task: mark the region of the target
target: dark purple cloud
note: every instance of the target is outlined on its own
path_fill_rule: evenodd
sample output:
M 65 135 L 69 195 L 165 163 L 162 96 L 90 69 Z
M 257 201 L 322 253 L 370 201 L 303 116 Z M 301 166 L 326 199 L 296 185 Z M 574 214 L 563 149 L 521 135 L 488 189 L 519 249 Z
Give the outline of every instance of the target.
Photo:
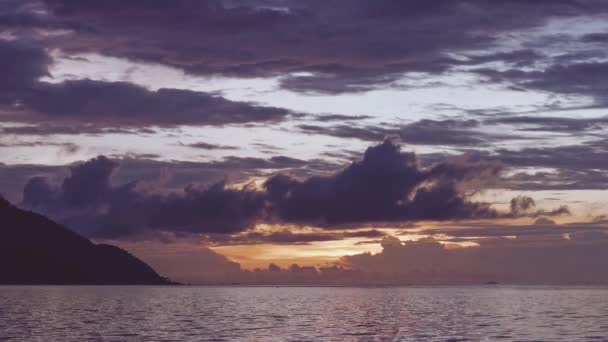
M 104 134 L 134 134 L 143 135 L 156 132 L 148 128 L 126 127 L 102 127 L 93 123 L 71 122 L 55 123 L 45 122 L 41 122 L 35 118 L 26 116 L 14 116 L 7 119 L 18 121 L 23 120 L 28 121 L 26 125 L 20 126 L 12 126 L 0 127 L 0 132 L 7 135 L 22 136 L 40 136 L 44 137 L 54 135 L 95 135 L 100 136 Z
M 299 130 L 305 133 L 356 139 L 366 141 L 375 141 L 388 137 L 398 138 L 402 142 L 414 145 L 422 145 L 445 146 L 469 155 L 472 160 L 496 161 L 513 168 L 517 173 L 504 179 L 500 186 L 505 188 L 518 190 L 583 189 L 605 189 L 608 183 L 608 166 L 605 162 L 608 146 L 602 134 L 608 126 L 608 120 L 605 116 L 595 117 L 566 117 L 523 115 L 515 116 L 502 113 L 498 115 L 488 115 L 475 119 L 419 120 L 408 124 L 396 125 L 381 124 L 371 125 L 343 124 L 324 126 L 313 124 L 302 124 L 298 126 Z M 577 139 L 579 143 L 559 144 L 548 146 L 537 146 L 536 141 L 540 142 L 557 135 L 561 137 Z M 448 157 L 445 153 L 419 155 L 422 164 L 428 165 Z M 520 147 L 509 148 L 504 144 L 496 144 L 516 140 L 529 143 Z M 352 159 L 350 151 L 342 153 L 330 153 L 329 158 Z M 521 131 L 523 134 L 507 133 L 494 133 L 509 130 Z M 523 172 L 522 168 L 539 168 Z
M 10 105 L 14 105 L 17 100 L 16 96 L 21 92 L 30 88 L 36 83 L 38 78 L 49 75 L 48 68 L 51 62 L 50 58 L 42 49 L 28 46 L 17 42 L 7 42 L 0 40 L 0 70 L 3 76 L 0 82 L 0 103 Z
M 176 89 L 166 89 L 150 90 L 140 86 L 124 82 L 111 82 L 88 80 L 74 80 L 57 83 L 40 82 L 40 77 L 47 76 L 51 60 L 42 47 L 32 47 L 16 42 L 0 41 L 0 71 L 4 76 L 0 82 L 0 107 L 3 121 L 10 121 L 34 123 L 34 128 L 40 125 L 53 128 L 64 127 L 74 124 L 87 132 L 99 133 L 108 128 L 138 128 L 150 126 L 205 125 L 217 125 L 265 122 L 275 122 L 286 118 L 291 112 L 285 109 L 263 106 L 252 103 L 231 101 L 219 96 L 208 93 Z M 18 133 L 18 129 L 13 128 L 13 133 Z
M 303 124 L 296 126 L 300 131 L 307 134 L 314 134 L 356 139 L 374 142 L 380 141 L 388 137 L 396 138 L 405 143 L 413 145 L 424 145 L 447 146 L 455 148 L 463 148 L 492 146 L 494 143 L 509 140 L 534 139 L 530 137 L 526 137 L 519 135 L 502 133 L 492 133 L 482 130 L 482 124 L 486 122 L 473 119 L 451 119 L 439 120 L 423 119 L 406 124 L 381 124 L 369 125 L 341 124 L 326 126 L 314 124 Z
M 492 154 L 478 152 L 474 153 L 480 158 L 500 161 L 515 168 L 535 168 L 554 169 L 549 171 L 545 170 L 517 173 L 506 180 L 505 186 L 512 189 L 531 190 L 544 190 L 605 189 L 608 183 L 608 165 L 606 161 L 607 155 L 607 145 L 604 139 L 583 142 L 579 144 L 550 147 L 530 147 L 519 149 L 498 149 Z
M 259 222 L 282 222 L 309 223 L 333 229 L 342 224 L 360 224 L 368 222 L 427 220 L 444 220 L 512 217 L 519 213 L 498 213 L 486 203 L 472 201 L 469 196 L 477 190 L 485 188 L 487 180 L 496 179 L 503 168 L 501 164 L 488 162 L 472 162 L 464 159 L 438 163 L 425 169 L 419 166 L 413 153 L 402 153 L 397 145 L 388 140 L 381 144 L 368 148 L 361 161 L 354 162 L 343 170 L 330 176 L 312 176 L 302 181 L 282 173 L 268 178 L 262 190 L 249 186 L 239 189 L 229 187 L 222 181 L 202 186 L 186 185 L 181 188 L 163 189 L 162 185 L 136 181 L 114 185 L 111 179 L 118 163 L 105 157 L 96 158 L 71 168 L 70 174 L 58 185 L 39 177 L 32 178 L 25 187 L 23 205 L 42 212 L 90 236 L 97 237 L 118 237 L 157 231 L 169 231 L 177 234 L 204 233 L 233 233 L 247 230 Z M 225 170 L 241 167 L 257 169 L 302 166 L 304 162 L 285 157 L 277 157 L 263 163 L 245 158 L 223 161 Z
M 582 41 L 586 42 L 597 43 L 604 43 L 608 42 L 608 33 L 590 33 L 592 34 L 587 34 L 582 37 Z
M 82 233 L 92 237 L 116 237 L 140 233 L 144 230 L 170 230 L 177 233 L 193 233 L 197 232 L 218 233 L 228 233 L 240 231 L 251 227 L 262 215 L 265 204 L 263 194 L 251 190 L 243 189 L 237 190 L 228 188 L 222 181 L 207 187 L 188 186 L 179 194 L 148 193 L 138 190 L 135 182 L 117 186 L 111 186 L 111 176 L 118 164 L 105 157 L 98 157 L 71 168 L 71 175 L 64 179 L 60 187 L 54 189 L 45 180 L 38 177 L 31 179 L 25 187 L 23 205 L 51 216 Z
M 33 39 L 37 37 L 36 33 L 30 32 L 32 28 L 43 30 L 76 29 L 83 28 L 79 26 L 75 26 L 60 22 L 46 11 L 47 7 L 39 0 L 3 0 L 0 4 L 0 27 L 7 33 L 23 38 Z
M 267 180 L 265 186 L 271 200 L 275 205 L 278 217 L 286 221 L 305 222 L 313 222 L 324 225 L 372 221 L 422 220 L 426 219 L 433 220 L 490 217 L 498 215 L 489 206 L 483 203 L 470 202 L 457 188 L 457 184 L 473 175 L 498 174 L 502 167 L 498 164 L 471 164 L 461 168 L 439 165 L 427 170 L 420 169 L 413 153 L 401 153 L 398 146 L 389 141 L 370 148 L 366 151 L 362 160 L 351 164 L 344 170 L 332 176 L 324 177 L 314 177 L 301 181 L 285 175 L 277 175 Z
M 578 62 L 563 64 L 555 64 L 540 70 L 526 71 L 519 69 L 510 69 L 505 71 L 501 71 L 492 69 L 480 69 L 476 71 L 481 74 L 487 76 L 492 80 L 496 82 L 509 82 L 525 89 L 530 89 L 539 90 L 569 95 L 582 95 L 591 97 L 597 105 L 605 106 L 608 102 L 606 95 L 608 88 L 608 83 L 605 77 L 608 72 L 608 63 L 602 62 L 589 62 Z
M 340 165 L 319 159 L 304 160 L 278 155 L 268 158 L 240 157 L 228 156 L 220 160 L 206 162 L 196 161 L 160 161 L 158 155 L 110 155 L 113 162 L 121 166 L 112 172 L 112 179 L 115 184 L 124 184 L 138 181 L 140 187 L 156 189 L 160 188 L 164 191 L 179 191 L 191 184 L 206 186 L 219 182 L 227 178 L 232 182 L 244 182 L 250 177 L 260 177 L 276 170 L 283 170 L 296 175 L 306 177 L 312 174 L 327 173 L 339 169 Z M 13 202 L 18 202 L 22 200 L 23 188 L 30 178 L 39 177 L 48 178 L 50 182 L 60 184 L 62 179 L 69 174 L 74 165 L 59 165 L 55 166 L 22 164 L 8 165 L 0 164 L 0 191 Z
M 55 191 L 49 183 L 45 177 L 36 176 L 29 179 L 23 190 L 23 203 L 28 206 L 36 208 L 37 207 L 45 206 L 53 201 L 57 200 Z
M 109 82 L 86 80 L 68 81 L 58 84 L 39 83 L 23 98 L 23 105 L 26 109 L 46 119 L 61 121 L 94 122 L 101 126 L 132 126 L 136 127 L 150 126 L 203 125 L 221 125 L 235 123 L 266 122 L 279 121 L 289 114 L 288 110 L 278 108 L 259 106 L 251 103 L 230 101 L 222 97 L 194 91 L 174 89 L 161 89 L 154 91 L 125 82 Z
M 69 207 L 80 209 L 101 205 L 107 197 L 114 191 L 110 182 L 111 175 L 118 166 L 117 163 L 105 157 L 100 156 L 85 163 L 74 166 L 70 169 L 70 176 L 64 179 L 59 190 L 55 188 L 46 178 L 40 176 L 31 178 L 25 186 L 23 192 L 23 203 L 27 206 L 35 208 L 39 207 L 44 208 L 49 206 L 55 207 L 62 203 Z
M 497 42 L 500 33 L 539 26 L 551 18 L 600 13 L 608 9 L 605 4 L 592 0 L 514 1 L 504 2 L 476 0 L 436 1 L 431 4 L 425 1 L 396 2 L 388 0 L 372 1 L 257 1 L 198 1 L 194 0 L 160 1 L 102 1 L 45 0 L 58 22 L 75 27 L 74 34 L 48 42 L 70 52 L 93 52 L 140 61 L 159 63 L 179 68 L 195 74 L 247 77 L 268 76 L 285 76 L 281 82 L 283 87 L 296 91 L 334 93 L 364 91 L 393 82 L 406 72 L 442 72 L 455 65 L 471 63 L 449 57 L 447 53 L 487 49 Z M 496 54 L 478 62 L 505 61 L 519 65 L 522 59 L 528 64 L 538 56 L 526 49 L 526 53 Z
M 431 119 L 423 119 L 405 124 L 373 124 L 357 123 L 321 125 L 320 123 L 305 123 L 297 126 L 300 132 L 312 135 L 316 134 L 344 138 L 350 138 L 374 142 L 390 137 L 397 137 L 402 142 L 413 145 L 424 145 L 447 146 L 456 149 L 467 150 L 472 148 L 487 147 L 492 148 L 498 143 L 513 140 L 539 140 L 543 137 L 530 135 L 525 133 L 556 133 L 578 137 L 583 133 L 590 133 L 588 137 L 593 137 L 604 129 L 608 127 L 608 117 L 604 116 L 596 117 L 568 117 L 532 115 L 516 115 L 509 113 L 478 115 L 471 113 L 477 119 L 464 119 L 460 118 L 435 120 Z M 493 131 L 507 131 L 512 133 L 498 133 Z M 545 108 L 549 111 L 555 108 Z M 512 132 L 519 130 L 519 134 Z
M 21 201 L 24 191 L 24 187 L 32 178 L 41 177 L 45 180 L 54 176 L 58 176 L 62 177 L 65 175 L 62 172 L 65 167 L 26 164 L 18 165 L 9 165 L 0 163 L 0 193 L 12 202 L 16 203 Z

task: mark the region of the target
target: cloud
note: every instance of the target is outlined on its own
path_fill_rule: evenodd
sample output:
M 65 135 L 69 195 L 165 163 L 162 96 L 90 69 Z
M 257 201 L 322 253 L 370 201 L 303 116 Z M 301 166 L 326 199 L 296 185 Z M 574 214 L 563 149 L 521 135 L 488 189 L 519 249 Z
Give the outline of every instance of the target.
M 555 209 L 547 211 L 542 209 L 534 211 L 533 210 L 536 206 L 534 199 L 528 196 L 520 196 L 515 197 L 510 200 L 510 213 L 504 216 L 519 217 L 532 217 L 534 218 L 544 216 L 552 216 L 569 215 L 571 214 L 570 209 L 566 206 L 561 206 Z
M 321 122 L 344 121 L 356 121 L 369 119 L 373 118 L 372 116 L 364 115 L 351 115 L 331 114 L 320 114 L 314 116 L 316 120 L 317 121 Z
M 48 31 L 65 29 L 78 28 L 68 24 L 62 23 L 56 20 L 50 15 L 41 1 L 37 0 L 4 0 L 0 5 L 0 27 L 6 32 L 18 36 L 24 36 L 31 39 L 35 34 L 31 32 L 31 29 L 48 30 Z
M 154 133 L 149 128 L 125 127 L 101 127 L 93 123 L 65 122 L 63 124 L 59 123 L 43 122 L 38 118 L 37 122 L 30 122 L 17 126 L 10 126 L 0 127 L 0 132 L 6 135 L 17 136 L 38 136 L 67 135 L 95 135 L 100 136 L 104 134 L 141 134 L 139 135 Z M 21 115 L 17 116 L 14 115 L 6 120 L 19 121 L 21 120 L 30 121 L 34 120 L 34 118 Z
M 76 166 L 71 169 L 71 176 L 65 179 L 62 185 L 62 192 L 63 198 L 70 206 L 85 206 L 90 204 L 94 204 L 106 196 L 108 192 L 112 190 L 110 183 L 110 177 L 114 170 L 118 165 L 106 157 L 100 156 L 80 165 Z
M 400 222 L 426 220 L 434 221 L 548 216 L 568 214 L 568 209 L 564 207 L 549 211 L 530 211 L 534 201 L 523 197 L 514 199 L 514 210 L 506 213 L 498 212 L 487 203 L 472 201 L 471 196 L 498 179 L 504 167 L 500 163 L 470 160 L 463 158 L 439 162 L 425 168 L 419 167 L 415 154 L 401 152 L 399 146 L 387 139 L 381 144 L 368 148 L 360 161 L 355 161 L 342 170 L 328 176 L 313 175 L 302 180 L 280 173 L 268 177 L 261 188 L 251 183 L 241 187 L 229 186 L 225 180 L 207 181 L 205 185 L 188 184 L 166 188 L 167 183 L 140 182 L 136 179 L 120 185 L 113 185 L 112 178 L 119 165 L 117 161 L 101 156 L 71 167 L 70 174 L 58 185 L 36 176 L 26 184 L 22 204 L 48 215 L 90 237 L 118 238 L 124 236 L 148 235 L 160 232 L 172 232 L 176 234 L 232 234 L 250 230 L 258 223 L 290 223 L 315 225 L 327 229 L 355 229 L 366 223 Z M 306 162 L 287 157 L 273 157 L 268 160 L 245 158 L 228 158 L 223 161 L 207 163 L 205 167 L 220 173 L 226 170 L 255 170 L 310 167 Z M 338 235 L 295 235 L 278 233 L 274 235 L 258 235 L 254 233 L 247 238 L 269 241 L 315 239 L 340 239 Z M 206 169 L 195 163 L 184 163 L 180 167 L 192 166 L 194 171 Z M 136 174 L 142 175 L 151 171 L 144 163 Z M 163 164 L 148 162 L 150 166 Z
M 589 33 L 591 34 L 586 34 L 581 37 L 581 40 L 585 42 L 596 43 L 603 43 L 608 42 L 608 34 L 606 33 Z
M 424 119 L 406 124 L 390 125 L 371 125 L 359 126 L 352 124 L 341 124 L 326 126 L 322 126 L 314 124 L 303 124 L 296 126 L 302 133 L 325 135 L 343 138 L 350 138 L 374 142 L 381 141 L 388 137 L 396 138 L 405 143 L 415 145 L 448 146 L 454 148 L 489 147 L 498 142 L 513 140 L 535 139 L 531 137 L 527 137 L 520 135 L 484 132 L 482 128 L 482 122 L 474 119 L 461 120 L 457 119 L 434 120 Z
M 225 246 L 230 245 L 245 245 L 266 243 L 292 245 L 305 245 L 315 242 L 336 241 L 354 238 L 381 238 L 386 234 L 378 229 L 357 230 L 340 232 L 330 231 L 299 232 L 285 229 L 268 232 L 252 231 L 233 235 L 211 234 L 203 240 L 209 245 Z
M 221 97 L 195 91 L 172 89 L 161 89 L 154 91 L 125 82 L 109 82 L 86 80 L 75 80 L 57 84 L 39 83 L 23 101 L 22 105 L 25 109 L 45 118 L 59 121 L 66 120 L 94 122 L 102 126 L 135 126 L 216 125 L 279 121 L 289 114 L 288 110 L 271 107 L 266 107 L 244 102 L 234 102 Z
M 12 202 L 16 203 L 21 201 L 25 184 L 31 179 L 35 177 L 51 178 L 55 176 L 63 176 L 63 167 L 40 165 L 30 165 L 26 164 L 22 165 L 8 165 L 0 163 L 0 192 L 8 199 Z
M 541 245 L 529 245 L 524 241 L 503 239 L 481 242 L 479 247 L 463 248 L 448 248 L 432 238 L 402 243 L 394 238 L 385 237 L 382 244 L 383 252 L 375 254 L 366 253 L 344 257 L 343 261 L 350 268 L 364 273 L 363 281 L 396 284 L 437 284 L 482 283 L 493 281 L 502 283 L 541 284 L 563 284 L 604 283 L 608 282 L 608 272 L 604 271 L 601 260 L 606 253 L 606 233 L 599 233 L 604 239 L 573 241 L 561 238 Z
M 225 181 L 226 174 L 234 174 L 233 181 L 244 181 L 251 176 L 260 176 L 264 172 L 279 169 L 292 169 L 304 175 L 321 166 L 326 169 L 332 165 L 315 161 L 307 161 L 281 156 L 275 156 L 268 159 L 231 157 L 211 162 L 165 162 L 133 158 L 114 159 L 102 156 L 69 167 L 69 175 L 57 184 L 46 172 L 46 177 L 35 176 L 28 180 L 15 178 L 21 168 L 26 173 L 28 166 L 13 166 L 15 174 L 6 175 L 9 184 L 24 183 L 22 205 L 50 216 L 89 237 L 105 238 L 138 235 L 146 235 L 165 230 L 178 234 L 217 233 L 221 234 L 236 233 L 250 228 L 265 215 L 266 193 L 253 189 L 228 187 Z M 54 167 L 52 174 L 61 174 L 61 167 Z
M 37 207 L 46 205 L 51 202 L 56 200 L 56 196 L 55 191 L 49 183 L 45 177 L 41 177 L 37 176 L 29 179 L 23 190 L 23 203 L 28 206 L 33 207 Z
M 365 91 L 389 85 L 407 72 L 439 73 L 456 66 L 472 62 L 453 57 L 448 53 L 487 50 L 493 47 L 504 33 L 537 27 L 554 18 L 564 18 L 605 12 L 607 7 L 599 2 L 581 0 L 517 2 L 489 2 L 480 0 L 444 1 L 429 5 L 423 1 L 410 1 L 397 4 L 388 0 L 370 2 L 362 0 L 348 1 L 220 1 L 179 0 L 168 3 L 160 1 L 104 1 L 103 6 L 94 3 L 69 0 L 45 0 L 57 22 L 72 25 L 72 34 L 53 39 L 47 43 L 73 53 L 93 52 L 144 62 L 159 63 L 182 69 L 191 74 L 245 77 L 265 77 L 282 76 L 281 84 L 284 88 L 299 92 L 336 93 Z M 526 49 L 525 53 L 491 53 L 479 62 L 512 62 L 520 66 L 520 60 L 533 60 L 538 57 Z
M 509 116 L 485 120 L 486 124 L 496 124 L 511 125 L 516 127 L 522 131 L 556 132 L 577 134 L 581 132 L 592 131 L 598 131 L 608 126 L 608 117 L 590 118 L 551 117 L 543 116 Z
M 169 4 L 158 1 L 105 1 L 103 6 L 87 1 L 60 0 L 28 1 L 26 6 L 11 0 L 0 11 L 5 26 L 18 33 L 21 41 L 33 41 L 40 46 L 61 50 L 69 54 L 94 53 L 128 59 L 138 62 L 164 64 L 197 75 L 239 77 L 277 77 L 281 87 L 297 92 L 335 94 L 366 91 L 393 86 L 408 73 L 438 74 L 451 70 L 475 67 L 477 73 L 488 76 L 495 81 L 508 81 L 520 87 L 570 94 L 588 94 L 600 100 L 605 89 L 601 79 L 593 77 L 605 71 L 604 63 L 596 61 L 597 49 L 593 46 L 602 40 L 602 33 L 593 33 L 580 36 L 549 34 L 537 39 L 536 44 L 543 45 L 549 38 L 565 44 L 575 41 L 583 42 L 575 56 L 571 53 L 555 56 L 546 55 L 529 47 L 530 43 L 522 39 L 522 48 L 509 50 L 499 48 L 504 37 L 512 33 L 516 40 L 523 30 L 536 29 L 556 19 L 573 18 L 607 13 L 608 6 L 595 0 L 523 1 L 504 3 L 476 0 L 446 1 L 430 6 L 418 0 L 396 5 L 391 0 L 341 2 L 337 0 L 303 2 L 292 0 L 251 1 L 215 0 L 202 2 L 194 0 L 176 0 Z M 505 65 L 502 71 L 488 68 L 492 63 Z M 54 31 L 61 30 L 62 34 L 39 34 Z
M 197 245 L 173 247 L 147 242 L 140 243 L 118 242 L 123 247 L 142 258 L 156 269 L 176 280 L 197 284 L 290 285 L 418 285 L 481 284 L 492 282 L 508 284 L 608 284 L 608 274 L 603 263 L 608 254 L 608 234 L 603 232 L 577 234 L 568 239 L 562 237 L 537 243 L 531 243 L 529 238 L 517 239 L 494 239 L 485 241 L 478 247 L 462 247 L 446 246 L 431 238 L 402 242 L 397 237 L 385 236 L 380 242 L 383 251 L 376 253 L 364 253 L 345 256 L 333 264 L 321 266 L 302 266 L 295 264 L 288 267 L 281 267 L 273 263 L 263 269 L 245 270 L 239 264 L 211 249 Z
M 525 196 L 519 196 L 512 199 L 511 198 L 510 204 L 511 212 L 516 213 L 525 212 L 534 207 L 535 206 L 535 202 L 531 197 Z
M 110 183 L 110 177 L 119 164 L 103 156 L 100 156 L 82 164 L 72 167 L 70 171 L 71 175 L 64 179 L 60 189 L 54 189 L 45 177 L 32 177 L 25 186 L 23 194 L 23 204 L 35 208 L 41 206 L 54 206 L 54 203 L 61 202 L 65 203 L 68 207 L 84 208 L 101 204 L 114 190 Z
M 504 186 L 512 189 L 531 190 L 547 190 L 552 189 L 556 190 L 591 189 L 604 189 L 608 183 L 608 175 L 605 171 L 608 167 L 606 161 L 607 153 L 604 139 L 595 139 L 578 144 L 549 147 L 527 147 L 520 149 L 498 149 L 492 153 L 475 152 L 474 154 L 479 158 L 499 161 L 515 168 L 541 168 L 545 169 L 534 172 L 519 172 L 505 179 Z
M 567 64 L 556 64 L 540 70 L 527 71 L 516 69 L 510 69 L 505 71 L 501 71 L 492 69 L 478 69 L 477 72 L 490 78 L 491 80 L 501 82 L 509 82 L 523 88 L 540 90 L 569 95 L 578 95 L 589 96 L 599 105 L 604 105 L 608 104 L 608 100 L 605 95 L 608 90 L 608 83 L 603 76 L 608 73 L 608 63 L 588 61 L 586 62 L 575 62 Z
M 55 218 L 87 236 L 110 238 L 141 233 L 145 234 L 146 230 L 170 230 L 176 233 L 231 233 L 250 228 L 262 215 L 265 204 L 263 195 L 255 191 L 246 189 L 229 189 L 222 181 L 206 187 L 187 186 L 182 192 L 177 194 L 147 193 L 138 189 L 136 181 L 118 186 L 111 186 L 111 177 L 118 164 L 106 157 L 100 156 L 79 165 L 72 167 L 70 176 L 64 179 L 60 187 L 53 190 L 46 180 L 37 177 L 32 179 L 25 185 L 23 205 L 35 209 Z
M 552 220 L 547 218 L 542 217 L 537 219 L 536 219 L 534 223 L 536 225 L 555 225 L 556 223 L 556 222 Z
M 488 238 L 496 238 L 513 237 L 522 238 L 520 242 L 526 242 L 545 239 L 550 240 L 559 239 L 561 240 L 564 236 L 579 233 L 589 233 L 606 231 L 607 228 L 605 220 L 593 222 L 578 222 L 563 224 L 558 224 L 554 221 L 545 217 L 541 216 L 534 220 L 533 224 L 503 224 L 479 221 L 477 222 L 469 222 L 465 225 L 447 228 L 435 228 L 418 231 L 423 235 L 445 235 L 458 238 L 462 238 L 470 242 L 482 242 Z
M 479 116 L 475 119 L 423 119 L 404 124 L 359 124 L 355 123 L 345 124 L 333 124 L 323 125 L 319 123 L 304 123 L 296 126 L 299 132 L 311 135 L 323 135 L 374 142 L 388 138 L 396 138 L 404 143 L 412 145 L 435 146 L 444 146 L 455 150 L 466 151 L 480 155 L 489 154 L 482 151 L 495 151 L 494 155 L 499 155 L 505 153 L 516 155 L 521 151 L 521 157 L 525 159 L 526 151 L 536 150 L 540 154 L 544 150 L 553 155 L 561 148 L 552 146 L 540 148 L 529 148 L 522 150 L 499 148 L 504 142 L 546 141 L 558 134 L 579 139 L 584 132 L 587 140 L 578 145 L 563 145 L 564 151 L 571 150 L 577 150 L 588 155 L 594 150 L 599 152 L 606 148 L 598 137 L 608 125 L 608 118 L 604 116 L 596 117 L 567 117 L 528 115 L 516 115 L 510 112 Z M 588 162 L 593 162 L 596 158 L 587 155 Z M 543 167 L 542 158 L 536 166 Z M 562 159 L 561 163 L 567 163 L 568 159 Z M 553 110 L 548 106 L 547 111 Z
M 0 83 L 0 105 L 3 112 L 2 121 L 36 123 L 33 127 L 42 126 L 54 128 L 69 127 L 71 123 L 83 128 L 84 133 L 92 132 L 96 133 L 103 132 L 103 128 L 139 128 L 149 126 L 206 125 L 220 125 L 280 121 L 292 113 L 288 110 L 280 108 L 263 106 L 246 102 L 231 101 L 219 96 L 203 92 L 166 88 L 151 90 L 126 82 L 110 82 L 90 80 L 70 80 L 59 83 L 50 83 L 39 81 L 41 77 L 48 75 L 48 69 L 52 61 L 42 47 L 31 47 L 18 42 L 9 42 L 0 40 L 0 71 L 4 76 Z M 23 126 L 11 129 L 13 134 L 18 134 Z M 59 132 L 70 131 L 65 129 Z
M 49 75 L 48 67 L 51 62 L 50 57 L 40 48 L 31 47 L 17 42 L 8 42 L 0 40 L 0 70 L 3 76 L 0 82 L 0 103 L 12 105 L 16 99 L 15 95 L 24 90 L 32 87 L 38 78 Z
M 161 183 L 132 181 L 115 186 L 111 180 L 118 166 L 117 162 L 102 156 L 71 167 L 69 176 L 57 185 L 38 177 L 31 179 L 25 187 L 23 205 L 42 212 L 91 237 L 118 237 L 166 231 L 178 234 L 231 234 L 249 230 L 261 222 L 282 222 L 311 224 L 331 229 L 352 225 L 349 229 L 365 223 L 425 220 L 447 220 L 513 217 L 521 213 L 499 213 L 487 203 L 472 201 L 469 196 L 483 189 L 501 173 L 503 166 L 497 163 L 457 159 L 437 163 L 427 168 L 419 167 L 414 153 L 402 153 L 398 145 L 388 140 L 383 143 L 367 149 L 361 160 L 330 176 L 314 176 L 301 180 L 281 173 L 268 177 L 261 189 L 251 184 L 239 188 L 227 185 L 225 181 L 209 182 L 205 185 L 192 184 L 169 188 Z M 244 158 L 233 158 L 223 161 L 208 163 L 205 167 L 218 170 L 277 169 L 283 167 L 306 167 L 306 162 L 286 157 L 273 157 L 267 161 Z M 250 236 L 259 239 L 297 239 L 305 236 L 278 235 L 274 236 Z M 526 213 L 520 215 L 551 215 L 564 213 L 559 211 Z M 149 166 L 162 165 L 153 162 L 136 173 L 150 172 Z M 195 173 L 201 165 L 191 164 Z M 324 239 L 328 236 L 308 237 Z
M 160 161 L 158 155 L 147 155 L 119 154 L 108 156 L 120 167 L 113 170 L 112 179 L 114 184 L 122 184 L 138 182 L 138 188 L 164 192 L 181 191 L 189 185 L 207 186 L 228 179 L 235 183 L 241 183 L 252 177 L 262 177 L 277 170 L 281 170 L 304 177 L 314 174 L 331 172 L 342 167 L 334 163 L 318 159 L 304 160 L 279 155 L 268 158 L 238 157 L 228 156 L 220 160 L 208 161 Z M 48 178 L 51 184 L 59 184 L 67 176 L 74 165 L 33 165 L 23 164 L 5 165 L 0 163 L 0 189 L 13 203 L 21 202 L 23 189 L 30 178 L 40 176 Z
M 330 225 L 376 221 L 424 220 L 446 220 L 451 219 L 492 217 L 498 214 L 486 204 L 469 201 L 458 188 L 458 184 L 477 175 L 496 176 L 502 169 L 502 165 L 477 163 L 456 165 L 439 164 L 427 170 L 420 169 L 413 153 L 401 153 L 398 146 L 388 140 L 381 144 L 370 148 L 365 153 L 362 160 L 351 164 L 341 172 L 329 177 L 314 177 L 301 181 L 285 175 L 278 175 L 270 178 L 264 183 L 270 199 L 273 204 L 279 218 L 291 222 L 313 222 L 317 224 Z
M 204 142 L 194 142 L 196 143 L 182 144 L 180 145 L 185 146 L 186 146 L 198 149 L 209 150 L 234 150 L 238 149 L 238 147 L 225 145 L 212 144 Z
M 63 142 L 54 142 L 32 141 L 23 141 L 19 142 L 6 143 L 0 142 L 0 148 L 26 147 L 44 147 L 53 146 L 61 148 L 61 150 L 67 153 L 73 153 L 77 152 L 80 148 L 79 146 L 73 143 Z

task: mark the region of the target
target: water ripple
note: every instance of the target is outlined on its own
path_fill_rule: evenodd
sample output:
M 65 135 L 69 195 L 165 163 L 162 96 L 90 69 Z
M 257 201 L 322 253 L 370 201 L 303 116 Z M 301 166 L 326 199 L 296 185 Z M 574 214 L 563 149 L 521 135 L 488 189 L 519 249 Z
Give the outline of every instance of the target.
M 453 341 L 608 341 L 608 288 L 594 287 L 515 287 L 499 286 L 477 287 L 393 287 L 371 288 L 343 287 L 169 287 L 0 287 L 0 341 L 240 341 Z

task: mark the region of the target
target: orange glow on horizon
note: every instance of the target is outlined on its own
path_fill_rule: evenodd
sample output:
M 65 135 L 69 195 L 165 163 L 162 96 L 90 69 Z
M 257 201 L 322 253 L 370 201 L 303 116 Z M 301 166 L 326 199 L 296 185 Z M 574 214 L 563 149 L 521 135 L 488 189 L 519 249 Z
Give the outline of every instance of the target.
M 241 267 L 245 269 L 266 268 L 271 262 L 282 267 L 287 267 L 293 264 L 297 264 L 301 266 L 320 266 L 334 263 L 344 256 L 367 252 L 376 253 L 381 251 L 381 244 L 370 244 L 356 245 L 354 239 L 342 240 L 318 242 L 308 244 L 292 245 L 263 244 L 251 245 L 222 246 L 210 248 L 215 251 L 241 264 Z

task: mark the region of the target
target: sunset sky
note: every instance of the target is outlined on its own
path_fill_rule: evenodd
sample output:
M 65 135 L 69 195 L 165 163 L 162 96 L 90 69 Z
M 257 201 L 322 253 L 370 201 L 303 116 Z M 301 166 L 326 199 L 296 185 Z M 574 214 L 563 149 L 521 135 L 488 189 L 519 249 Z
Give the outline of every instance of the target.
M 305 284 L 517 282 L 608 282 L 605 260 L 608 255 L 608 138 L 608 2 L 604 0 L 439 0 L 435 1 L 353 0 L 2 0 L 0 12 L 0 193 L 16 205 L 45 215 L 92 240 L 121 246 L 174 280 L 191 283 L 275 283 Z

